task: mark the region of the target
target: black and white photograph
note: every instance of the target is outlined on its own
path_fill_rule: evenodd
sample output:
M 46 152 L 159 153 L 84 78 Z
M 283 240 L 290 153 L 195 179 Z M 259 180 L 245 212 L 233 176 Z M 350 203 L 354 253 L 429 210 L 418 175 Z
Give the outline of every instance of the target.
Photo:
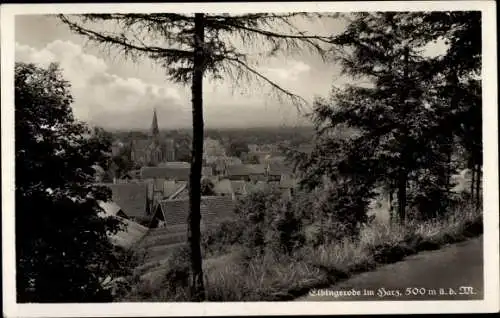
M 499 312 L 498 158 L 496 20 L 494 1 L 447 1 L 425 2 L 383 1 L 379 2 L 244 3 L 62 4 L 2 5 L 2 217 L 4 316 L 11 317 L 192 315 L 305 314 L 342 314 Z

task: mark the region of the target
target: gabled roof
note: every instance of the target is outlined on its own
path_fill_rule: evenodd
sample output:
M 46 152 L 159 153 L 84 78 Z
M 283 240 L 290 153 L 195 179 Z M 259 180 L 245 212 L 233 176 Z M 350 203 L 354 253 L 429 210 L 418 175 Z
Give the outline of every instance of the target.
M 105 184 L 112 190 L 112 199 L 123 211 L 128 217 L 135 218 L 142 217 L 146 214 L 147 202 L 147 196 L 148 188 L 146 183 L 140 182 L 142 183 L 134 183 L 112 184 Z
M 189 200 L 163 200 L 159 202 L 159 206 L 164 216 L 166 224 L 171 225 L 185 224 L 188 222 L 189 208 Z
M 202 197 L 200 208 L 201 210 L 202 220 L 207 223 L 211 223 L 218 219 L 231 217 L 234 212 L 235 202 L 230 197 L 212 196 L 208 196 L 206 197 Z M 165 218 L 166 224 L 173 225 L 185 224 L 188 222 L 189 210 L 189 199 L 183 199 L 181 200 L 161 200 L 159 205 Z
M 228 166 L 228 170 L 227 171 L 228 175 L 233 176 L 242 176 L 256 174 L 265 174 L 266 169 L 266 165 L 262 164 L 239 164 L 237 165 L 232 165 Z
M 116 204 L 115 202 L 111 201 L 106 202 L 98 200 L 98 205 L 104 210 L 104 214 L 109 216 L 119 216 L 124 218 L 128 217 L 121 211 L 121 207 Z
M 202 200 L 207 206 L 207 214 L 203 216 L 209 223 L 216 220 L 226 218 L 233 216 L 235 207 L 235 203 L 231 197 L 213 196 L 208 197 L 203 197 Z
M 189 190 L 187 186 L 186 186 L 178 192 L 171 198 L 173 199 L 189 199 Z
M 126 230 L 122 230 L 110 236 L 110 240 L 116 245 L 120 246 L 124 248 L 130 248 L 142 239 L 148 232 L 148 228 L 130 220 L 121 218 L 121 221 L 126 224 Z
M 183 181 L 176 181 L 166 180 L 168 181 L 164 181 L 163 188 L 163 193 L 164 197 L 169 198 L 183 188 L 187 186 L 187 182 Z
M 180 181 L 188 181 L 190 172 L 190 167 L 141 167 L 141 179 L 165 179 L 169 180 L 174 179 Z

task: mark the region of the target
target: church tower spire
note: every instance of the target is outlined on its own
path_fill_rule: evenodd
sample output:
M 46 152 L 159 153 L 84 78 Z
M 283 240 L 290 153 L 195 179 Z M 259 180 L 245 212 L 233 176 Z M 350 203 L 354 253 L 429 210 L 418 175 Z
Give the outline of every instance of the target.
M 151 128 L 151 136 L 154 137 L 158 137 L 159 135 L 159 131 L 157 118 L 156 107 L 153 112 L 153 118 Z

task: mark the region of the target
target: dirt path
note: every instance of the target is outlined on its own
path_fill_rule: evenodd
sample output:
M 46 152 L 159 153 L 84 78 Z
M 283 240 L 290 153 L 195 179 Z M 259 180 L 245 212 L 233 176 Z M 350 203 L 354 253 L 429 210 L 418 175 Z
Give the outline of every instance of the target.
M 301 301 L 330 301 L 334 300 L 343 301 L 370 300 L 470 300 L 483 298 L 483 241 L 481 237 L 445 247 L 439 250 L 424 252 L 408 257 L 403 261 L 381 267 L 373 271 L 357 275 L 345 281 L 326 289 L 311 290 L 309 294 L 296 300 Z M 351 291 L 361 295 L 338 295 L 339 292 L 348 292 Z M 373 295 L 364 295 L 364 290 L 373 292 Z

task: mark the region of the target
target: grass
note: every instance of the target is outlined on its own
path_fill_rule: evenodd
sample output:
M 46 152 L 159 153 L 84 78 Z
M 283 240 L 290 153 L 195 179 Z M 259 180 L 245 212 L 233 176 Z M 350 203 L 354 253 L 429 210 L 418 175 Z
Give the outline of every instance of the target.
M 446 220 L 391 226 L 387 224 L 374 222 L 371 226 L 362 229 L 360 238 L 355 241 L 346 239 L 338 243 L 318 246 L 304 246 L 292 255 L 277 254 L 270 252 L 258 257 L 249 257 L 244 249 L 236 246 L 226 255 L 205 259 L 204 264 L 205 285 L 208 301 L 276 301 L 291 300 L 306 294 L 310 289 L 329 286 L 358 273 L 369 271 L 381 265 L 400 261 L 406 256 L 426 250 L 439 249 L 445 245 L 462 241 L 482 234 L 482 213 L 469 207 L 463 207 L 453 212 Z M 141 292 L 142 297 L 134 297 L 134 300 L 164 301 L 187 301 L 187 287 L 177 286 L 175 292 L 166 292 L 162 282 L 154 285 L 141 286 L 149 292 Z

